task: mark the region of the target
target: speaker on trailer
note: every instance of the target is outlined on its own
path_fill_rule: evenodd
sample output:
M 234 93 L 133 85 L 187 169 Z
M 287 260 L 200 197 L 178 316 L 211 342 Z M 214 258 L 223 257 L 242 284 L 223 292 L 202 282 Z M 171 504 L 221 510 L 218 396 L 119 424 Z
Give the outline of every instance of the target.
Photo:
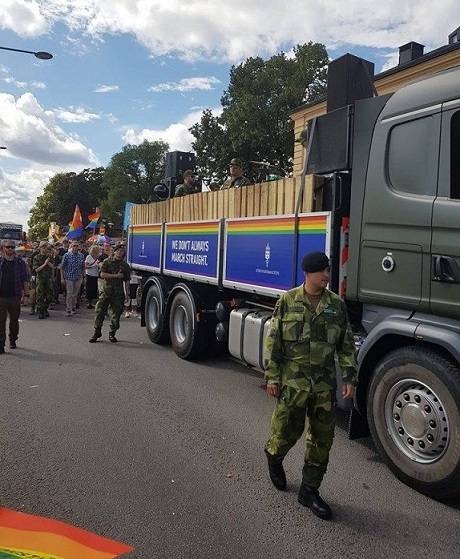
M 307 166 L 307 174 L 326 174 L 335 171 L 342 171 L 350 169 L 351 163 L 351 148 L 352 144 L 351 139 L 352 118 L 353 106 L 346 106 L 321 116 L 310 122 L 309 127 L 309 134 L 311 134 L 310 151 Z
M 345 55 L 331 62 L 328 67 L 327 88 L 327 111 L 329 112 L 353 103 L 355 100 L 373 97 L 374 93 L 374 64 L 368 61 L 350 54 Z
M 175 151 L 166 153 L 166 159 L 165 178 L 168 179 L 173 177 L 182 182 L 182 176 L 185 171 L 189 169 L 194 169 L 196 164 L 195 158 L 195 154 L 188 152 Z

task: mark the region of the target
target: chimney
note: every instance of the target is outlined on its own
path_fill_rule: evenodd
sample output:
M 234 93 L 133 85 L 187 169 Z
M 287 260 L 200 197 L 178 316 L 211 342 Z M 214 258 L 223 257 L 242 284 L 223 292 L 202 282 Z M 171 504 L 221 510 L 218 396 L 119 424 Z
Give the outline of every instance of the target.
M 416 42 L 411 42 L 399 47 L 399 65 L 404 65 L 423 56 L 424 52 L 424 46 Z
M 457 29 L 450 34 L 449 35 L 448 40 L 448 44 L 451 45 L 458 43 L 460 43 L 460 27 L 457 28 Z

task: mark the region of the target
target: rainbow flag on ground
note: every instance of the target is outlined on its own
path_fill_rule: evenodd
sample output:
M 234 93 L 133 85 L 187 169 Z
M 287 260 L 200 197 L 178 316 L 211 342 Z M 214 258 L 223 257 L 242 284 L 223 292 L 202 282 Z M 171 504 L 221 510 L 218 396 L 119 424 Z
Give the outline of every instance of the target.
M 78 239 L 82 234 L 83 230 L 83 226 L 81 213 L 80 209 L 77 204 L 75 207 L 73 218 L 69 225 L 69 230 L 66 236 L 70 239 Z
M 4 508 L 0 508 L 0 559 L 113 559 L 134 550 L 130 546 L 110 540 L 89 532 L 58 521 L 14 511 Z
M 91 229 L 95 230 L 97 226 L 97 224 L 101 216 L 101 214 L 99 208 L 96 208 L 95 212 L 91 214 L 88 215 L 89 222 L 85 228 L 86 229 Z

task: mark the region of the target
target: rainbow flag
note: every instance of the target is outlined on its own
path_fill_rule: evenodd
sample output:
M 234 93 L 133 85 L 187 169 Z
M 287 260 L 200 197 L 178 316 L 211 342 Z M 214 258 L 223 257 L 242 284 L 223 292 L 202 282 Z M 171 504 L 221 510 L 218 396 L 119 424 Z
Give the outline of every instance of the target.
M 89 532 L 58 521 L 14 511 L 4 508 L 0 508 L 0 559 L 113 559 L 134 550 L 130 546 L 110 540 Z
M 91 214 L 88 215 L 88 218 L 89 222 L 85 228 L 86 229 L 91 229 L 95 230 L 97 226 L 97 222 L 98 222 L 101 216 L 101 214 L 99 208 L 96 208 L 95 212 Z
M 69 230 L 66 236 L 70 239 L 78 239 L 82 234 L 83 230 L 83 226 L 80 208 L 77 204 L 75 207 L 73 218 L 69 225 Z

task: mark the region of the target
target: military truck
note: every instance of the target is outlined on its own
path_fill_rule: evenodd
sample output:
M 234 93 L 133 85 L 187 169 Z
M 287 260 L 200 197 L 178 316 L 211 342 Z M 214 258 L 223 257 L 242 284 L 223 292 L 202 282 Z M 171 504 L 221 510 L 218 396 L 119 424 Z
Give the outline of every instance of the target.
M 140 207 L 129 233 L 128 260 L 142 278 L 142 323 L 153 343 L 170 343 L 180 358 L 194 359 L 224 347 L 233 357 L 262 370 L 265 363 L 263 340 L 268 330 L 271 311 L 280 293 L 302 282 L 300 259 L 307 250 L 323 250 L 331 256 L 331 287 L 345 297 L 359 349 L 359 382 L 350 421 L 351 436 L 365 435 L 370 429 L 374 442 L 392 471 L 405 483 L 434 498 L 447 499 L 460 496 L 460 66 L 406 86 L 393 94 L 377 97 L 370 91 L 310 122 L 304 140 L 307 152 L 299 201 L 308 173 L 323 176 L 323 211 L 302 213 L 300 201 L 292 214 L 212 220 L 152 223 Z

